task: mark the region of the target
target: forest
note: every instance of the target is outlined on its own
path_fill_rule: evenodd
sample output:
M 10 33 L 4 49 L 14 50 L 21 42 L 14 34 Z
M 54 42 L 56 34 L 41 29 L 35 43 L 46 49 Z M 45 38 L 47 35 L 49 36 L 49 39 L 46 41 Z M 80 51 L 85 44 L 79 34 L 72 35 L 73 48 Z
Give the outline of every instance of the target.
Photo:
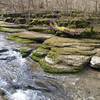
M 100 0 L 2 0 L 4 1 L 0 0 L 0 4 L 1 12 L 6 13 L 14 12 L 12 13 L 20 12 L 24 12 L 31 11 L 31 12 L 43 10 L 48 11 L 48 10 L 51 11 L 73 11 L 71 10 L 79 11 L 83 11 L 84 13 L 89 12 L 100 12 Z
M 0 100 L 100 100 L 100 0 L 0 0 Z

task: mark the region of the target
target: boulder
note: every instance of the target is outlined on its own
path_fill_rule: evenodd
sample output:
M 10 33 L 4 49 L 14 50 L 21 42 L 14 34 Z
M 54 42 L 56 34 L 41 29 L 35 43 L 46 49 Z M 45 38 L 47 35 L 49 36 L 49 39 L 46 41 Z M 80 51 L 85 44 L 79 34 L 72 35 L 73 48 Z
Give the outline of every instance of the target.
M 53 59 L 46 56 L 45 59 L 40 61 L 40 63 L 43 67 L 46 72 L 55 73 L 74 73 L 78 72 L 84 68 L 86 64 L 87 65 L 89 62 L 89 57 L 87 56 L 73 55 L 60 55 L 58 59 Z

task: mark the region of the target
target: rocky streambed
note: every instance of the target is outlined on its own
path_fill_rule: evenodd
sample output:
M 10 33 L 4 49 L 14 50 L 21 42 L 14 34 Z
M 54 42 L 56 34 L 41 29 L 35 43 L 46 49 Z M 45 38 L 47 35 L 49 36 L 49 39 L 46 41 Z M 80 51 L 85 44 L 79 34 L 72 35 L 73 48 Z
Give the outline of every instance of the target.
M 50 78 L 46 77 L 48 76 L 39 75 L 33 72 L 32 71 L 31 65 L 33 64 L 34 66 L 34 63 L 30 61 L 30 63 L 27 59 L 23 58 L 22 57 L 20 53 L 18 52 L 18 48 L 22 45 L 16 45 L 15 43 L 7 41 L 6 38 L 6 36 L 1 33 L 0 34 L 0 94 L 2 99 L 0 99 L 1 100 L 22 100 L 56 100 L 54 99 L 58 98 L 58 100 L 66 100 L 67 96 L 65 91 L 62 85 L 54 79 Z M 69 95 L 68 98 L 70 98 Z
M 6 100 L 4 99 L 11 100 L 64 100 L 99 100 L 100 96 L 100 71 L 99 73 L 100 65 L 100 53 L 99 55 L 100 44 L 99 35 L 98 38 L 91 39 L 83 38 L 79 39 L 63 37 L 54 36 L 54 35 L 26 31 L 18 33 L 14 32 L 15 30 L 9 34 L 7 33 L 0 33 L 0 88 L 1 100 Z M 14 42 L 10 41 L 12 40 L 16 42 Z

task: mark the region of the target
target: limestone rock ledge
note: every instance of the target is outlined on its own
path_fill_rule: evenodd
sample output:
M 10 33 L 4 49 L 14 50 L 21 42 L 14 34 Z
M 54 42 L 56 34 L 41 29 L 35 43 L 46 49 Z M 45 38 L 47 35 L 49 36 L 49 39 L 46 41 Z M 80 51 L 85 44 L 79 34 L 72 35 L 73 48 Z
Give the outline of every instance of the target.
M 57 37 L 53 37 L 49 39 L 48 39 L 38 48 L 34 51 L 33 52 L 31 58 L 32 56 L 32 59 L 40 63 L 41 67 L 45 70 L 44 71 L 52 73 L 75 73 L 80 71 L 87 66 L 93 62 L 94 58 L 91 58 L 95 55 L 98 54 L 98 50 L 95 49 L 99 49 L 100 45 L 100 40 L 86 39 L 79 39 L 65 38 Z

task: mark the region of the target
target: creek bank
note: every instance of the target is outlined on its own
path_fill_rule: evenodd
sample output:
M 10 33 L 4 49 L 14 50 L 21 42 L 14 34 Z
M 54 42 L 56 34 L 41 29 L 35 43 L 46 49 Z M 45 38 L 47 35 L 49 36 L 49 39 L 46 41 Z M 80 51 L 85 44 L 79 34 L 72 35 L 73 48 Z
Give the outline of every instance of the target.
M 6 73 L 5 77 L 7 76 L 8 80 L 9 78 L 9 74 L 11 79 L 13 79 L 13 77 L 17 78 L 18 76 L 19 81 L 15 82 L 14 83 L 15 88 L 17 88 L 10 96 L 14 98 L 16 97 L 17 99 L 20 98 L 20 93 L 24 96 L 26 97 L 27 94 L 29 94 L 33 93 L 33 96 L 34 94 L 32 89 L 35 87 L 37 89 L 41 89 L 40 92 L 41 90 L 44 98 L 44 93 L 46 98 L 49 95 L 52 99 L 50 100 L 82 100 L 80 99 L 87 100 L 99 100 L 100 96 L 100 73 L 97 71 L 90 69 L 92 70 L 88 70 L 86 69 L 83 74 L 83 72 L 75 74 L 53 74 L 45 73 L 41 68 L 45 69 L 37 64 L 36 66 L 33 62 L 31 65 L 32 70 L 31 71 L 37 76 L 35 76 L 31 79 L 30 80 L 31 76 L 30 76 L 27 78 L 19 77 L 24 74 L 26 77 L 27 75 L 23 73 L 27 73 L 26 68 L 25 64 L 24 66 L 25 67 L 20 69 L 19 63 L 21 63 L 21 60 L 18 60 L 17 67 L 15 65 L 13 68 L 8 66 L 5 67 L 8 69 L 8 74 L 6 70 L 6 72 L 1 68 L 5 68 L 4 66 L 2 67 L 1 65 L 0 71 L 4 73 Z M 53 36 L 43 42 L 42 45 L 33 51 L 34 58 L 39 64 L 40 59 L 47 59 L 46 56 L 50 58 L 49 62 L 50 64 L 50 71 L 53 64 L 52 62 L 52 58 L 54 63 L 57 64 L 59 60 L 60 59 L 56 58 L 61 55 L 62 56 L 61 59 L 63 61 L 63 59 L 64 59 L 64 62 L 59 62 L 61 63 L 59 64 L 66 64 L 65 59 L 70 59 L 68 60 L 71 65 L 72 61 L 75 61 L 76 58 L 75 59 L 69 58 L 71 57 L 83 57 L 81 58 L 82 60 L 84 55 L 84 57 L 89 57 L 90 60 L 91 55 L 99 55 L 98 49 L 95 49 L 100 47 L 99 40 L 93 39 L 79 39 L 65 38 L 57 37 Z M 31 51 L 30 50 L 34 48 L 33 43 L 32 44 L 31 47 L 26 49 L 26 45 L 28 46 L 31 44 L 27 44 L 23 43 L 25 44 L 21 44 L 22 51 L 26 52 L 27 50 Z M 62 88 L 63 87 L 59 88 L 61 87 L 57 84 L 60 82 L 64 87 L 65 92 Z M 10 84 L 10 90 L 8 87 L 9 92 L 13 89 L 12 84 Z M 54 92 L 49 92 L 49 94 L 47 92 L 43 92 L 45 90 L 49 90 L 50 88 L 50 91 L 56 91 Z M 1 40 L 0 46 L 6 46 L 1 42 L 5 40 Z M 74 66 L 76 66 L 76 64 L 78 63 L 74 62 Z M 80 68 L 85 69 L 82 67 L 86 67 L 85 65 Z M 25 46 L 25 48 L 22 48 L 22 45 Z M 15 44 L 14 43 L 13 48 L 15 48 Z M 62 58 L 65 54 L 66 57 Z M 12 81 L 7 80 L 11 83 Z M 11 73 L 10 74 L 10 69 L 11 69 Z M 57 52 L 57 56 L 56 54 L 55 52 Z M 14 70 L 14 74 L 13 72 L 12 70 Z M 39 94 L 37 92 L 37 91 L 35 93 Z M 9 47 L 12 46 L 11 44 Z M 5 42 L 8 43 L 8 41 Z M 71 56 L 69 57 L 67 57 L 67 56 Z M 78 59 L 77 62 L 79 62 Z M 30 75 L 29 72 L 28 75 Z M 57 82 L 54 81 L 58 80 L 57 81 Z M 96 54 L 94 53 L 97 52 Z M 48 63 L 47 61 L 46 64 Z M 0 75 L 1 77 L 1 72 Z M 29 92 L 32 91 L 31 93 Z M 38 99 L 37 95 L 36 96 Z M 34 79 L 34 83 L 33 81 Z M 31 91 L 30 89 L 31 87 Z M 20 90 L 21 88 L 21 92 Z

